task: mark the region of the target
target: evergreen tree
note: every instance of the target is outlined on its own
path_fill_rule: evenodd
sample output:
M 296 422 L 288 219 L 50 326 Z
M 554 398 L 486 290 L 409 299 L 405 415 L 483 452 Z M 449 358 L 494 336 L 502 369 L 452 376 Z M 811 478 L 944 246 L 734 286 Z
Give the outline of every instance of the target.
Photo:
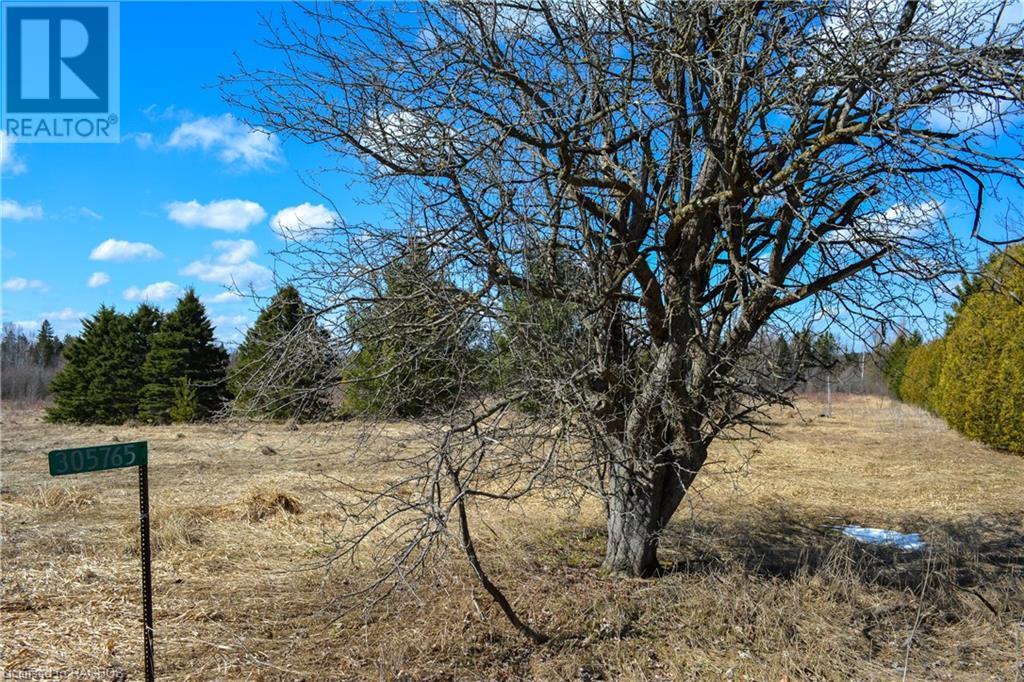
M 790 388 L 797 378 L 799 371 L 792 347 L 783 334 L 779 334 L 774 343 L 773 371 L 776 378 L 775 382 L 777 387 L 781 389 Z
M 839 361 L 840 350 L 839 345 L 834 336 L 831 332 L 825 331 L 814 338 L 812 350 L 815 365 L 823 369 L 829 370 L 833 368 Z
M 900 398 L 904 401 L 921 407 L 937 414 L 940 408 L 939 401 L 938 385 L 944 361 L 945 343 L 944 339 L 937 339 L 913 349 L 908 358 L 900 386 Z
M 447 408 L 454 404 L 480 373 L 479 356 L 472 351 L 471 342 L 477 331 L 476 324 L 459 302 L 447 297 L 452 290 L 442 270 L 432 264 L 428 247 L 412 242 L 403 254 L 384 268 L 378 285 L 380 293 L 372 302 L 349 320 L 353 338 L 358 346 L 343 373 L 346 412 L 411 417 Z
M 46 367 L 53 365 L 59 357 L 62 348 L 61 343 L 55 334 L 52 326 L 48 320 L 44 320 L 41 325 L 35 341 L 34 353 L 37 364 Z
M 137 358 L 133 357 L 129 318 L 116 312 L 112 307 L 102 306 L 94 316 L 84 321 L 82 334 L 70 342 L 65 350 L 65 367 L 54 379 L 51 386 L 55 401 L 54 407 L 49 410 L 48 417 L 55 421 L 67 421 L 87 423 L 121 423 L 135 414 L 139 381 Z
M 328 415 L 330 411 L 329 393 L 334 364 L 326 332 L 318 326 L 297 290 L 290 285 L 279 290 L 259 316 L 239 347 L 230 374 L 229 385 L 235 397 L 234 408 L 243 413 L 278 418 L 317 419 Z
M 175 422 L 192 422 L 198 420 L 200 413 L 198 390 L 184 377 L 178 377 L 174 384 L 174 401 L 169 413 L 171 420 Z
M 970 274 L 961 274 L 961 280 L 954 292 L 955 299 L 951 306 L 951 310 L 946 316 L 946 334 L 950 332 L 968 299 L 976 293 L 993 290 L 992 283 L 989 278 L 997 265 L 1002 252 L 995 250 L 989 254 L 984 265 L 979 268 L 978 272 Z
M 564 377 L 570 375 L 584 363 L 585 354 L 581 346 L 586 343 L 583 325 L 583 312 L 578 305 L 554 300 L 532 293 L 531 289 L 566 288 L 567 283 L 579 282 L 583 275 L 566 260 L 550 254 L 541 246 L 527 251 L 524 278 L 532 285 L 528 288 L 509 291 L 504 295 L 503 308 L 505 317 L 496 341 L 498 382 L 527 393 L 530 397 L 520 402 L 519 407 L 529 412 L 539 412 L 556 398 L 558 391 L 565 386 Z
M 228 397 L 226 386 L 227 351 L 214 342 L 213 328 L 202 305 L 193 289 L 189 289 L 178 302 L 176 308 L 165 317 L 151 338 L 149 349 L 142 367 L 143 386 L 139 403 L 139 416 L 148 422 L 165 423 L 172 419 L 172 411 L 182 390 L 182 378 L 196 391 L 198 405 L 193 419 L 208 419 L 222 409 Z
M 966 299 L 957 311 L 945 341 L 945 353 L 937 390 L 939 412 L 951 426 L 968 436 L 998 447 L 1024 453 L 1024 306 L 1020 302 L 1024 297 L 1024 246 L 1017 246 L 997 255 L 986 267 L 986 277 L 997 286 L 983 288 Z
M 907 363 L 913 350 L 922 344 L 923 340 L 920 333 L 916 331 L 909 335 L 901 331 L 886 352 L 883 369 L 891 394 L 898 399 L 901 395 L 900 388 Z

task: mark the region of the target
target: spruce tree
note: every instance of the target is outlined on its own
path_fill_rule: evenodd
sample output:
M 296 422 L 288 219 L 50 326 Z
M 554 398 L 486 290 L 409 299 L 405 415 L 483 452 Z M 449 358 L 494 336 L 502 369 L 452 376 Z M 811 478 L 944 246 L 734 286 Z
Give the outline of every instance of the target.
M 139 417 L 147 422 L 166 423 L 172 420 L 172 410 L 182 393 L 182 380 L 198 394 L 194 419 L 208 419 L 222 409 L 227 399 L 226 379 L 227 353 L 214 339 L 213 327 L 193 289 L 189 289 L 178 302 L 176 308 L 167 315 L 151 338 L 149 349 L 142 367 L 143 386 L 139 403 Z
M 70 342 L 64 352 L 65 366 L 52 382 L 51 388 L 55 401 L 54 407 L 49 410 L 48 417 L 53 420 L 87 423 L 120 423 L 134 415 L 137 402 L 138 375 L 139 367 L 132 357 L 129 319 L 110 307 L 102 306 L 94 316 L 84 321 L 82 334 Z
M 41 325 L 35 341 L 34 352 L 36 363 L 44 367 L 52 366 L 60 356 L 61 344 L 54 332 L 50 322 L 44 319 Z
M 329 393 L 334 365 L 327 335 L 316 323 L 294 286 L 286 286 L 279 290 L 260 314 L 237 351 L 235 363 L 230 372 L 229 386 L 235 397 L 234 409 L 245 414 L 276 418 L 317 419 L 327 416 L 330 410 Z

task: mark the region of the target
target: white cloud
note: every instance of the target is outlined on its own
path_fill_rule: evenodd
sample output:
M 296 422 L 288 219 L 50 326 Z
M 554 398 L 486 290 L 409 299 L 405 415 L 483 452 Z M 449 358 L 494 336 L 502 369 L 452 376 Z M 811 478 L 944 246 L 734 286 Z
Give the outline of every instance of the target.
M 29 219 L 41 219 L 43 216 L 43 210 L 40 204 L 24 205 L 14 200 L 9 199 L 5 199 L 0 202 L 0 219 L 18 221 Z
M 166 205 L 168 219 L 190 227 L 199 226 L 220 230 L 242 231 L 265 218 L 267 212 L 256 202 L 238 199 L 216 200 L 206 204 L 202 204 L 195 200 L 186 202 L 176 201 Z
M 150 244 L 141 242 L 130 242 L 122 240 L 107 239 L 92 250 L 90 260 L 123 262 L 138 259 L 154 260 L 163 257 L 162 253 Z
M 40 280 L 15 277 L 4 282 L 2 286 L 3 290 L 12 291 L 21 291 L 29 289 L 44 291 L 47 289 L 46 283 Z
M 87 207 L 82 207 L 79 212 L 81 216 L 95 220 L 102 220 L 102 215 L 91 209 Z
M 130 287 L 123 292 L 124 299 L 128 301 L 145 301 L 156 302 L 179 296 L 184 292 L 177 284 L 167 281 L 163 281 L 151 284 L 141 289 L 134 286 Z
M 278 235 L 285 238 L 302 239 L 311 233 L 331 227 L 339 220 L 339 216 L 333 211 L 321 204 L 314 205 L 307 202 L 295 206 L 284 208 L 274 215 L 270 222 L 271 226 Z
M 121 136 L 123 140 L 133 140 L 138 148 L 144 150 L 149 149 L 153 143 L 153 137 L 152 133 L 146 132 L 140 132 L 136 133 L 129 133 Z
M 212 296 L 203 297 L 202 301 L 206 304 L 216 304 L 236 302 L 242 300 L 245 296 L 245 294 L 241 292 L 232 290 L 227 290 Z
M 411 167 L 424 167 L 436 170 L 448 167 L 460 153 L 467 153 L 469 149 L 456 128 L 437 121 L 417 112 L 409 111 L 395 111 L 388 113 L 381 113 L 367 118 L 360 141 L 369 149 L 400 164 Z
M 6 132 L 0 131 L 0 173 L 4 174 L 17 175 L 23 173 L 27 170 L 27 166 L 16 154 L 14 150 L 15 141 L 8 136 Z
M 84 312 L 76 311 L 69 307 L 67 307 L 61 310 L 43 313 L 39 315 L 39 319 L 43 320 L 58 321 L 79 321 L 88 315 Z
M 149 121 L 164 121 L 169 120 L 184 121 L 195 117 L 188 109 L 180 109 L 174 104 L 169 105 L 160 110 L 156 104 L 152 104 L 141 110 L 143 114 Z
M 215 154 L 219 160 L 226 164 L 244 169 L 260 169 L 283 162 L 280 141 L 277 136 L 259 129 L 252 129 L 229 113 L 216 117 L 204 117 L 182 123 L 172 133 L 167 143 L 168 147 L 185 149 L 198 148 Z
M 96 271 L 90 276 L 87 283 L 90 288 L 94 288 L 105 285 L 111 281 L 110 277 L 107 273 L 100 271 Z
M 211 318 L 211 322 L 217 327 L 235 325 L 239 325 L 248 323 L 250 319 L 247 315 L 222 315 Z
M 220 240 L 213 243 L 213 248 L 220 253 L 212 259 L 208 257 L 191 263 L 181 270 L 182 275 L 196 277 L 202 281 L 215 283 L 240 289 L 260 289 L 272 283 L 273 275 L 271 270 L 250 260 L 257 252 L 257 246 L 250 240 Z
M 196 277 L 203 281 L 246 289 L 251 287 L 257 289 L 263 288 L 272 282 L 272 272 L 267 268 L 251 261 L 247 261 L 239 264 L 227 264 L 213 263 L 208 260 L 192 262 L 181 271 L 183 275 Z
M 216 261 L 226 264 L 239 264 L 250 259 L 259 252 L 256 245 L 252 240 L 240 239 L 242 240 L 220 240 L 213 242 L 212 247 L 220 253 Z
M 929 199 L 914 205 L 910 205 L 903 203 L 897 203 L 885 211 L 882 216 L 874 221 L 869 220 L 867 226 L 869 231 L 875 235 L 895 237 L 916 235 L 926 231 L 930 227 L 943 218 L 942 204 L 934 200 Z
M 841 245 L 865 239 L 895 243 L 919 238 L 935 225 L 943 220 L 944 214 L 942 203 L 929 199 L 914 205 L 910 205 L 903 202 L 894 204 L 885 210 L 870 213 L 860 218 L 853 226 L 830 231 L 824 240 L 828 243 Z
M 40 325 L 39 321 L 33 320 L 23 320 L 19 321 L 15 321 L 13 324 L 18 327 L 19 327 L 26 331 L 35 331 Z

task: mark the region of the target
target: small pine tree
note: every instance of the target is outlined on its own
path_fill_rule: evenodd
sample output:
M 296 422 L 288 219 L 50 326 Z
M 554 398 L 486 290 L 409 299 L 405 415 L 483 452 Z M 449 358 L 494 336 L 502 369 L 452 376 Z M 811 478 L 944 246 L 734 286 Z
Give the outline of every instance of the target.
M 55 334 L 52 326 L 49 321 L 44 319 L 37 334 L 34 349 L 34 355 L 37 364 L 44 367 L 52 366 L 56 362 L 60 355 L 61 349 L 61 343 Z
M 174 401 L 169 413 L 170 419 L 174 422 L 192 422 L 197 420 L 200 414 L 199 397 L 197 389 L 184 377 L 179 377 L 174 381 L 173 395 Z
M 238 412 L 274 418 L 318 419 L 327 416 L 331 409 L 329 395 L 335 368 L 327 334 L 316 323 L 296 288 L 287 286 L 279 290 L 259 316 L 239 347 L 230 374 L 229 385 L 235 397 L 234 406 Z
M 166 423 L 172 419 L 171 412 L 176 403 L 175 391 L 183 378 L 197 393 L 198 406 L 195 418 L 199 420 L 210 418 L 222 409 L 228 397 L 226 385 L 227 352 L 220 345 L 215 343 L 213 329 L 202 304 L 193 289 L 189 289 L 178 302 L 176 308 L 165 317 L 151 338 L 149 349 L 142 367 L 142 377 L 145 383 L 141 391 L 138 414 L 143 420 L 156 423 Z

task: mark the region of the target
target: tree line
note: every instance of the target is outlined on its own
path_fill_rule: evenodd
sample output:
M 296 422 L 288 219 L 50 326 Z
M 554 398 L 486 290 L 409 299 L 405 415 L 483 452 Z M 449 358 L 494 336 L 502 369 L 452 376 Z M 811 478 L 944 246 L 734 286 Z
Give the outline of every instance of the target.
M 68 340 L 63 350 L 63 366 L 50 385 L 55 405 L 46 414 L 51 421 L 83 423 L 121 423 L 131 420 L 153 423 L 206 421 L 227 413 L 228 408 L 267 416 L 312 418 L 325 415 L 329 406 L 321 393 L 310 397 L 306 389 L 315 385 L 331 367 L 325 353 L 317 357 L 306 348 L 293 348 L 302 359 L 299 363 L 282 352 L 281 342 L 295 340 L 310 321 L 296 289 L 287 286 L 271 299 L 237 350 L 232 364 L 227 350 L 214 337 L 214 328 L 194 289 L 187 290 L 167 314 L 146 303 L 127 314 L 105 305 L 83 323 L 82 334 Z M 321 335 L 321 350 L 327 348 L 326 338 Z M 276 370 L 285 364 L 289 365 L 283 375 Z
M 63 365 L 62 351 L 70 338 L 59 339 L 48 319 L 43 321 L 35 337 L 31 338 L 20 328 L 10 323 L 5 324 L 0 342 L 0 359 L 3 369 L 0 379 L 0 396 L 5 400 L 42 400 L 48 396 L 50 382 Z
M 519 409 L 538 417 L 553 411 L 567 385 L 563 378 L 585 360 L 583 310 L 572 304 L 545 300 L 526 291 L 505 291 L 502 318 L 486 322 L 465 311 L 456 316 L 443 298 L 456 288 L 445 268 L 432 260 L 430 249 L 414 240 L 375 278 L 380 297 L 352 313 L 346 321 L 355 342 L 351 348 L 339 351 L 294 286 L 284 286 L 270 299 L 232 357 L 215 339 L 203 302 L 189 289 L 167 315 L 147 303 L 126 314 L 105 306 L 83 323 L 82 334 L 51 347 L 46 324 L 34 346 L 42 357 L 61 359 L 62 368 L 51 384 L 55 404 L 48 413 L 50 420 L 83 423 L 118 423 L 133 419 L 153 423 L 205 421 L 224 414 L 258 418 L 319 420 L 359 416 L 411 418 L 445 413 L 470 399 L 493 393 L 512 383 L 524 387 L 516 403 Z M 865 354 L 843 351 L 833 333 L 802 330 L 764 335 L 760 353 L 747 371 L 780 392 L 824 390 L 827 376 L 835 390 L 864 390 Z M 530 275 L 538 284 L 570 275 L 570 264 L 545 260 L 538 251 L 526 253 Z
M 906 402 L 920 406 L 941 417 L 954 429 L 990 445 L 1016 452 L 1024 452 L 1024 246 L 1015 246 L 1005 251 L 995 252 L 978 275 L 965 279 L 959 288 L 958 300 L 947 318 L 947 327 L 943 336 L 926 342 L 919 333 L 900 335 L 892 345 L 886 370 L 893 393 Z

